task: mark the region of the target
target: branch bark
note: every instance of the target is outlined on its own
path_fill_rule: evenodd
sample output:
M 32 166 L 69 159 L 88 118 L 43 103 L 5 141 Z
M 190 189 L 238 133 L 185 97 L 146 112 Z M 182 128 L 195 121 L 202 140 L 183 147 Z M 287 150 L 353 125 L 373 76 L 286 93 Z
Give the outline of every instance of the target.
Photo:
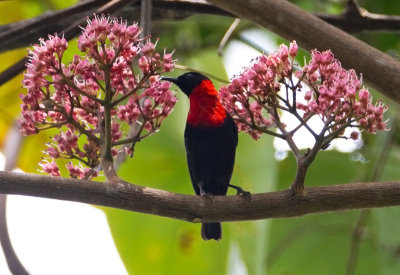
M 354 33 L 364 31 L 398 31 L 400 28 L 400 16 L 381 14 L 371 13 L 359 6 L 358 2 L 355 0 L 349 0 L 347 7 L 343 13 L 339 15 L 325 14 L 315 14 L 320 18 L 325 21 L 347 32 Z
M 250 201 L 241 196 L 215 196 L 211 200 L 198 196 L 193 196 L 174 193 L 131 184 L 121 180 L 113 183 L 105 183 L 37 175 L 6 172 L 0 172 L 0 193 L 34 196 L 87 203 L 162 216 L 192 222 L 237 221 L 273 218 L 283 218 L 299 216 L 308 214 L 355 209 L 382 207 L 400 205 L 400 181 L 394 182 L 382 182 L 358 183 L 306 188 L 303 196 L 296 196 L 289 190 L 267 193 L 253 194 Z
M 397 91 L 400 86 L 400 63 L 387 55 L 339 29 L 325 22 L 314 15 L 303 10 L 288 1 L 276 0 L 244 1 L 240 0 L 207 0 L 212 4 L 233 14 L 238 17 L 243 18 L 270 30 L 289 40 L 296 40 L 300 46 L 307 50 L 317 49 L 322 51 L 330 48 L 337 58 L 348 68 L 354 68 L 358 73 L 362 73 L 364 78 L 371 86 L 397 102 L 400 102 L 400 93 Z M 264 11 L 262 16 L 259 15 Z

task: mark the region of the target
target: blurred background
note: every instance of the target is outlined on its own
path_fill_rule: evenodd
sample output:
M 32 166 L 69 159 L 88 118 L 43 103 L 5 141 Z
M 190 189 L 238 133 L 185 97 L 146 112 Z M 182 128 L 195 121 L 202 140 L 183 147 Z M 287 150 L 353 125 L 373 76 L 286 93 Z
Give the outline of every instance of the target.
M 18 196 L 8 196 L 7 221 L 12 244 L 22 264 L 32 274 L 258 274 L 400 274 L 400 208 L 392 208 L 311 215 L 297 218 L 223 223 L 223 240 L 204 242 L 200 236 L 200 225 L 161 217 L 74 203 Z M 165 19 L 152 21 L 152 38 L 159 38 L 157 49 L 174 50 L 178 63 L 213 75 L 227 81 L 262 52 L 273 52 L 284 40 L 268 31 L 242 20 L 222 52 L 222 56 L 218 55 L 218 47 L 222 38 L 234 19 L 227 16 L 199 14 L 187 17 L 183 14 L 180 20 Z M 375 135 L 362 135 L 362 141 L 349 146 L 338 145 L 320 153 L 309 171 L 306 186 L 314 186 L 366 181 L 386 181 L 399 179 L 400 139 L 396 104 L 383 97 L 391 108 L 386 114 L 391 130 Z M 134 158 L 123 163 L 118 172 L 123 179 L 136 184 L 186 194 L 193 194 L 186 163 L 183 134 L 188 108 L 187 98 L 178 92 L 179 101 L 174 111 L 165 121 L 159 133 L 137 144 Z M 267 135 L 256 142 L 245 134 L 240 134 L 232 183 L 254 193 L 286 189 L 294 178 L 295 164 L 294 157 Z M 19 94 L 26 92 L 21 87 L 22 75 L 18 75 L 0 87 L 0 144 L 2 151 L 0 166 L 4 166 L 6 158 L 16 157 L 15 166 L 23 172 L 38 173 L 38 163 L 51 133 L 45 132 L 24 138 L 14 151 L 6 153 L 10 148 L 7 137 L 15 137 L 15 122 L 21 112 Z M 79 2 L 72 0 L 0 0 L 0 24 L 5 25 L 22 20 L 35 17 L 50 11 L 60 10 Z M 355 35 L 360 39 L 397 59 L 400 49 L 400 38 L 397 32 L 363 32 Z M 298 0 L 293 2 L 308 11 L 329 14 L 339 14 L 345 9 L 347 0 Z M 365 1 L 358 2 L 370 12 L 400 15 L 399 0 Z M 4 70 L 26 55 L 26 47 L 0 52 L 0 71 Z M 0 250 L 0 274 L 10 274 L 4 256 Z M 69 41 L 69 55 L 73 56 L 76 39 Z M 310 57 L 302 51 L 297 62 L 303 64 L 303 56 Z M 374 101 L 383 96 L 373 90 Z M 216 87 L 226 84 L 214 79 Z M 172 75 L 178 75 L 184 72 L 176 69 Z

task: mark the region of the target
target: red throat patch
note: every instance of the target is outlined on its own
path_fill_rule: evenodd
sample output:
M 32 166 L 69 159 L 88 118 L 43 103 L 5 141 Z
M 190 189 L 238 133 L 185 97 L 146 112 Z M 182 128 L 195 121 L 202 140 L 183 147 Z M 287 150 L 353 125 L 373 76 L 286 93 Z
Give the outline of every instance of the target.
M 190 101 L 190 108 L 188 116 L 187 121 L 191 126 L 206 127 L 217 127 L 222 125 L 226 117 L 226 112 L 224 108 L 219 101 L 219 97 L 218 93 L 210 80 L 204 80 L 195 88 L 194 88 L 189 97 Z

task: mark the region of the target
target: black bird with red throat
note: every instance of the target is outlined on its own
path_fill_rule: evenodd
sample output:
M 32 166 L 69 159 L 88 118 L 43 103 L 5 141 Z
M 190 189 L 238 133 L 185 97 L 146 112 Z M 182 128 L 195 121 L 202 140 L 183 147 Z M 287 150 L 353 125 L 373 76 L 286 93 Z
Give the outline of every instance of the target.
M 239 194 L 249 197 L 249 193 L 236 186 L 230 184 L 231 177 L 234 165 L 236 148 L 238 143 L 238 132 L 237 127 L 231 116 L 224 108 L 220 102 L 218 93 L 210 79 L 202 74 L 195 72 L 188 72 L 176 78 L 164 77 L 162 79 L 174 83 L 189 97 L 190 105 L 184 136 L 187 155 L 187 160 L 191 181 L 196 194 L 203 196 L 226 195 L 228 187 L 232 187 L 236 189 Z M 221 224 L 218 222 L 203 223 L 201 233 L 203 239 L 207 240 L 211 239 L 220 240 L 222 236 Z

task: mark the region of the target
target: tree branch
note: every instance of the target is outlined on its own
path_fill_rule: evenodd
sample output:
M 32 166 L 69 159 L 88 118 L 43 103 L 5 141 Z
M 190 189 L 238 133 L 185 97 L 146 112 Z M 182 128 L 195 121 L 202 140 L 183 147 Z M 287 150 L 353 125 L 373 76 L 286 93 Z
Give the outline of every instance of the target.
M 335 56 L 348 68 L 354 68 L 358 73 L 362 73 L 364 78 L 370 85 L 395 101 L 400 102 L 400 93 L 397 91 L 400 86 L 400 63 L 394 59 L 343 31 L 325 22 L 314 15 L 303 10 L 288 1 L 277 0 L 243 1 L 219 0 L 208 0 L 208 2 L 233 14 L 238 17 L 243 18 L 270 30 L 289 40 L 297 40 L 300 46 L 307 50 L 317 49 L 322 51 L 323 50 L 331 49 Z M 264 13 L 260 17 L 260 11 L 274 11 Z
M 357 1 L 350 0 L 347 7 L 342 14 L 338 15 L 324 14 L 315 14 L 320 18 L 325 21 L 347 32 L 354 33 L 364 31 L 396 31 L 400 30 L 400 16 L 399 16 L 371 13 L 365 9 L 360 7 Z
M 363 73 L 365 78 L 373 87 L 378 89 L 384 94 L 400 103 L 400 96 L 396 91 L 400 83 L 398 76 L 400 71 L 400 64 L 386 55 L 351 36 L 337 29 L 286 1 L 274 0 L 251 1 L 211 0 L 207 2 L 203 0 L 154 0 L 153 17 L 157 19 L 174 19 L 186 17 L 194 13 L 206 13 L 241 17 L 267 28 L 290 40 L 297 39 L 301 46 L 308 50 L 316 48 L 322 50 L 331 49 L 346 67 L 354 68 L 359 72 Z M 69 26 L 76 27 L 76 17 L 81 18 L 91 13 L 105 1 L 89 1 L 79 9 L 75 7 L 58 12 L 46 14 L 28 21 L 24 21 L 0 27 L 0 37 L 5 35 L 14 39 L 0 39 L 0 52 L 7 50 L 29 45 L 37 41 L 38 37 L 55 31 L 60 32 Z M 25 58 L 0 74 L 0 85 L 24 70 Z M 138 18 L 139 11 L 138 6 L 141 1 L 134 1 L 123 8 L 117 14 L 130 20 Z M 368 13 L 366 18 L 364 11 L 360 25 L 364 26 L 368 18 L 375 20 L 370 24 L 375 25 L 378 20 L 386 21 L 391 20 L 400 21 L 398 16 L 390 19 L 388 15 L 386 19 L 380 16 Z M 347 26 L 352 16 L 341 16 L 341 24 L 333 20 L 329 22 L 343 28 L 342 23 Z M 262 16 L 258 15 L 260 11 L 271 11 Z M 54 24 L 55 18 L 60 25 Z M 23 32 L 19 31 L 21 27 L 25 28 Z M 49 27 L 58 26 L 54 29 L 49 29 Z M 80 13 L 70 12 L 80 10 Z M 217 7 L 210 5 L 209 3 L 215 4 Z M 391 26 L 394 24 L 384 23 Z
M 87 203 L 173 218 L 192 222 L 235 221 L 302 216 L 307 214 L 356 209 L 382 207 L 400 205 L 400 181 L 394 182 L 380 182 L 347 184 L 319 187 L 306 188 L 303 196 L 295 196 L 288 190 L 269 193 L 253 194 L 250 201 L 240 196 L 215 196 L 211 200 L 202 197 L 179 194 L 130 184 L 121 180 L 111 183 L 92 182 L 67 178 L 62 178 L 38 175 L 7 172 L 0 172 L 0 193 L 26 195 Z

